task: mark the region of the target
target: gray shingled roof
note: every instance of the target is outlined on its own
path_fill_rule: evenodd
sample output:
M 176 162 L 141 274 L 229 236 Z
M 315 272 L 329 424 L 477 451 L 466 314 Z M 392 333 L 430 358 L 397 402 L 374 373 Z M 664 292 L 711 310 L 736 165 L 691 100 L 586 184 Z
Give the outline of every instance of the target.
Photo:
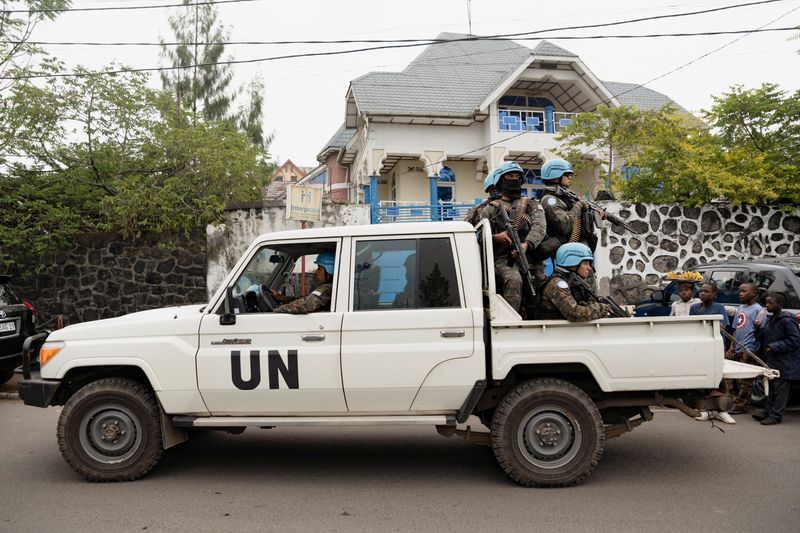
M 663 94 L 646 87 L 641 87 L 637 84 L 618 82 L 603 81 L 603 83 L 622 105 L 632 105 L 641 110 L 658 110 L 666 104 L 672 104 L 680 111 L 688 113 L 687 111 L 667 96 Z
M 329 139 L 320 152 L 317 157 L 322 158 L 332 149 L 337 149 L 345 147 L 350 140 L 355 136 L 357 130 L 354 128 L 346 128 L 343 123 L 330 139 Z
M 471 41 L 456 41 L 429 45 L 404 71 L 396 73 L 372 72 L 352 81 L 352 88 L 359 111 L 369 114 L 406 115 L 448 117 L 471 117 L 486 97 L 531 55 L 531 49 L 507 40 L 475 40 Z M 460 34 L 442 33 L 436 39 L 464 39 L 470 36 Z
M 532 52 L 533 55 L 542 56 L 569 57 L 578 57 L 577 55 L 565 49 L 546 41 L 539 42 Z
M 468 40 L 471 36 L 462 34 L 442 33 L 436 38 L 453 41 L 441 44 L 431 44 L 401 72 L 373 72 L 352 80 L 351 85 L 359 112 L 371 115 L 457 117 L 471 118 L 480 105 L 504 80 L 533 55 L 569 58 L 577 58 L 577 55 L 547 41 L 541 41 L 532 49 L 504 39 L 494 40 Z M 634 105 L 643 110 L 657 109 L 667 103 L 672 103 L 682 111 L 686 111 L 665 95 L 635 84 L 614 82 L 602 82 L 622 105 Z M 328 150 L 345 146 L 357 132 L 354 128 L 347 129 L 343 124 L 326 144 L 318 156 L 323 156 Z

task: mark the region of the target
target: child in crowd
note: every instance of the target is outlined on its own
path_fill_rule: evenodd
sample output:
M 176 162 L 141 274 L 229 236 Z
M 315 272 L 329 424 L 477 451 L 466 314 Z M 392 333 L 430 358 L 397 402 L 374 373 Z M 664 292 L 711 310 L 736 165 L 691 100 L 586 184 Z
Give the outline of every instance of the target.
M 678 288 L 677 293 L 680 299 L 672 303 L 670 316 L 689 316 L 691 306 L 701 301 L 694 297 L 694 282 L 688 281 L 682 281 L 678 283 Z
M 689 315 L 720 315 L 723 317 L 720 322 L 721 328 L 726 328 L 729 324 L 728 316 L 725 308 L 723 304 L 715 302 L 718 292 L 717 286 L 712 282 L 703 282 L 699 291 L 699 302 L 695 303 L 690 306 Z
M 783 311 L 786 301 L 784 294 L 776 292 L 767 295 L 765 302 L 766 310 L 772 315 L 765 319 L 762 325 L 759 320 L 755 323 L 756 331 L 763 348 L 761 356 L 770 367 L 780 371 L 781 377 L 772 380 L 764 411 L 752 414 L 753 418 L 759 421 L 763 425 L 772 425 L 779 424 L 782 420 L 790 392 L 790 380 L 800 380 L 800 331 L 796 317 L 790 313 Z
M 728 317 L 724 305 L 714 302 L 718 292 L 717 285 L 712 282 L 703 282 L 699 291 L 699 302 L 690 306 L 689 315 L 721 315 L 720 328 L 726 328 L 729 323 Z M 723 422 L 730 424 L 736 424 L 734 419 L 728 412 L 712 412 L 703 412 L 697 420 L 706 420 L 709 418 L 715 418 Z
M 729 359 L 750 364 L 758 364 L 747 355 L 745 349 L 757 355 L 760 348 L 760 343 L 755 331 L 755 322 L 763 320 L 765 313 L 763 307 L 756 302 L 758 292 L 755 284 L 748 282 L 740 284 L 739 293 L 740 304 L 736 312 L 734 322 L 735 331 L 734 339 L 725 356 Z M 728 413 L 732 414 L 740 414 L 745 413 L 751 396 L 752 379 L 740 380 L 726 379 L 727 392 L 733 394 L 738 382 L 738 390 L 734 396 L 733 407 Z

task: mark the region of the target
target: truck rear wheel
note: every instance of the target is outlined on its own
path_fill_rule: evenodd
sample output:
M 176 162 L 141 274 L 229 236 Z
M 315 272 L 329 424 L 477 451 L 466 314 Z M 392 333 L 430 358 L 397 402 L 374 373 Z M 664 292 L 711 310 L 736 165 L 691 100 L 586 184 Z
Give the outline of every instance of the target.
M 571 383 L 555 379 L 537 379 L 523 383 L 506 395 L 496 409 L 491 428 L 491 444 L 497 461 L 509 476 L 521 485 L 532 487 L 559 487 L 577 485 L 590 475 L 598 463 L 603 451 L 605 436 L 601 415 L 595 404 L 586 393 Z
M 163 450 L 159 407 L 151 391 L 139 383 L 129 379 L 109 378 L 93 382 L 83 387 L 66 402 L 59 419 L 57 434 L 59 446 L 63 457 L 72 468 L 87 480 L 99 482 L 135 480 L 150 471 L 162 456 Z

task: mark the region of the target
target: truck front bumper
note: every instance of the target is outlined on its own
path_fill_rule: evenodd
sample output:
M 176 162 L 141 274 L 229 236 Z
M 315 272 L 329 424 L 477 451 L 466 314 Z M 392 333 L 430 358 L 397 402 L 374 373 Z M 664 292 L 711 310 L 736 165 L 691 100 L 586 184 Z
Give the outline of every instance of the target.
M 50 405 L 53 398 L 61 385 L 60 381 L 43 380 L 33 376 L 31 379 L 25 379 L 18 382 L 18 392 L 25 405 L 40 407 L 45 408 Z
M 47 380 L 41 379 L 39 372 L 39 351 L 49 333 L 49 331 L 27 337 L 23 344 L 22 357 L 22 366 L 16 371 L 24 376 L 18 383 L 18 392 L 20 397 L 26 405 L 35 406 L 45 408 L 49 406 L 53 398 L 61 385 L 61 381 Z

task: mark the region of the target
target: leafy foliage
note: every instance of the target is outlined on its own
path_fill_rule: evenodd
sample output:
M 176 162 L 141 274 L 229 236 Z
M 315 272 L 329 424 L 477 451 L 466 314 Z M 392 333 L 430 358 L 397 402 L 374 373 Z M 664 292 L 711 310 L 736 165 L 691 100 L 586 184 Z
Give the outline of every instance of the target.
M 247 136 L 226 122 L 191 121 L 190 112 L 177 106 L 172 98 L 148 87 L 146 74 L 134 73 L 122 75 L 50 78 L 45 85 L 19 84 L 10 90 L 8 121 L 14 128 L 0 166 L 0 265 L 35 264 L 41 254 L 55 250 L 80 233 L 111 230 L 134 239 L 146 232 L 165 234 L 190 231 L 221 219 L 225 201 L 257 199 L 268 178 L 267 153 L 253 144 Z M 63 70 L 62 64 L 50 59 L 42 68 L 54 72 Z
M 39 48 L 29 44 L 29 39 L 36 25 L 43 20 L 52 20 L 59 14 L 57 10 L 68 8 L 71 4 L 71 0 L 0 0 L 0 76 L 16 75 L 25 71 L 30 65 L 32 57 L 42 52 Z M 28 13 L 12 13 L 12 11 L 24 11 Z M 8 86 L 0 86 L 1 91 Z
M 800 90 L 789 96 L 770 83 L 748 91 L 738 86 L 715 99 L 712 109 L 703 113 L 706 124 L 692 116 L 667 107 L 657 111 L 640 111 L 632 107 L 606 108 L 601 106 L 596 113 L 582 113 L 561 133 L 565 143 L 564 154 L 580 167 L 594 150 L 604 155 L 605 171 L 603 177 L 628 200 L 658 203 L 680 203 L 686 205 L 699 205 L 722 199 L 732 203 L 800 203 Z M 626 172 L 620 172 L 624 163 Z

